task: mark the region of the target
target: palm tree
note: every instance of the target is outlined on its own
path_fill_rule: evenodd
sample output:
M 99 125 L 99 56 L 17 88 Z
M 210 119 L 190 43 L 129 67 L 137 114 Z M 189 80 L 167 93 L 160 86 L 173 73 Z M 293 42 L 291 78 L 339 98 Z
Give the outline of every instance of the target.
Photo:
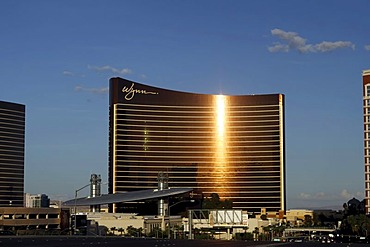
M 112 231 L 113 235 L 115 235 L 115 231 L 118 229 L 115 227 L 111 227 L 110 230 Z
M 259 228 L 257 227 L 256 226 L 253 232 L 254 236 L 255 241 L 256 240 L 258 240 L 259 236 Z
M 124 228 L 120 227 L 119 229 L 118 227 L 118 232 L 120 232 L 120 235 L 121 237 L 124 231 Z

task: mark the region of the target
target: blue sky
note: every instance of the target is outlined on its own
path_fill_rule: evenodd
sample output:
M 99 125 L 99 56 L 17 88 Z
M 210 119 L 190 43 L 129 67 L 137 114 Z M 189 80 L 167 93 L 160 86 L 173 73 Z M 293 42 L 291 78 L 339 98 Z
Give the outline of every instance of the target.
M 2 0 L 0 6 L 0 100 L 26 104 L 26 128 L 25 193 L 46 193 L 53 199 L 71 199 L 74 195 L 74 191 L 88 183 L 91 173 L 102 174 L 103 181 L 107 181 L 108 161 L 108 79 L 117 76 L 153 86 L 188 92 L 226 95 L 283 93 L 286 97 L 286 146 L 287 208 L 339 207 L 353 197 L 363 200 L 364 182 L 362 119 L 362 71 L 370 68 L 370 2 L 366 0 L 346 1 L 337 0 L 251 1 L 236 0 L 140 1 L 24 1 Z M 89 194 L 87 189 L 80 192 L 81 196 Z

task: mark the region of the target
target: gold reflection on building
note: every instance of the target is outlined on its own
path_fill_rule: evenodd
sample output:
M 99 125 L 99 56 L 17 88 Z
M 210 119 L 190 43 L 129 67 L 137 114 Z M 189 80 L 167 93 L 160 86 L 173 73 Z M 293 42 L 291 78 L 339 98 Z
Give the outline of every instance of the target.
M 213 175 L 213 179 L 214 179 L 213 183 L 217 189 L 216 193 L 220 194 L 225 195 L 227 186 L 228 159 L 227 158 L 227 97 L 223 95 L 214 95 L 215 101 L 215 122 L 214 120 L 215 126 L 215 146 L 214 150 L 215 154 Z
M 195 194 L 207 197 L 216 192 L 222 200 L 231 200 L 234 209 L 242 209 L 251 212 L 260 212 L 262 207 L 270 211 L 285 210 L 285 204 L 284 94 L 227 96 L 221 95 L 206 95 L 173 91 L 140 84 L 119 78 L 112 78 L 110 82 L 110 131 L 109 154 L 109 177 L 110 181 L 109 192 L 114 193 L 157 188 L 158 172 L 166 172 L 170 178 L 169 183 L 172 188 L 192 187 Z M 127 99 L 127 91 L 122 92 L 123 88 L 132 89 L 134 96 Z M 143 92 L 156 92 L 156 94 L 147 94 Z M 117 206 L 117 210 L 124 210 L 121 206 Z

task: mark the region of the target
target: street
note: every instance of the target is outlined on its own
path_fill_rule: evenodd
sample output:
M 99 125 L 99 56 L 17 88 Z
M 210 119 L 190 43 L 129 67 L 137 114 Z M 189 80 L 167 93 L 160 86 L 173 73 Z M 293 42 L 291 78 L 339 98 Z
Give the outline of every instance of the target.
M 264 246 L 268 247 L 279 246 L 311 246 L 309 247 L 328 245 L 315 242 L 291 243 L 265 242 L 228 241 L 214 240 L 172 240 L 148 238 L 133 238 L 111 237 L 92 237 L 58 236 L 14 236 L 10 237 L 0 237 L 0 246 L 3 247 L 76 247 L 86 246 L 95 247 L 120 247 L 124 246 L 145 247 L 189 247 L 187 246 L 196 247 L 220 247 L 224 246 L 231 247 L 254 246 Z M 340 244 L 336 243 L 330 245 L 347 247 L 348 246 L 355 247 L 368 246 L 365 244 L 350 244 L 344 243 Z

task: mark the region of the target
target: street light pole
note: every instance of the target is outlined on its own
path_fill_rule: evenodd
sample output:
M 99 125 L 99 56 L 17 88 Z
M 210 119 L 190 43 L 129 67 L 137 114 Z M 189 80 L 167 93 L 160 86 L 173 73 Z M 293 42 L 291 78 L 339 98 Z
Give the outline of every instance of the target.
M 181 201 L 180 201 L 176 203 L 172 204 L 174 205 L 169 205 L 168 210 L 168 224 L 169 228 L 168 239 L 171 239 L 171 216 L 170 211 L 171 207 L 172 207 L 178 204 L 185 202 L 194 202 L 194 200 L 183 200 Z
M 73 231 L 73 235 L 76 232 L 77 228 L 76 229 L 77 217 L 77 200 L 78 192 L 87 187 L 91 185 L 89 184 L 88 184 L 84 186 L 79 189 L 75 190 L 75 194 L 74 209 L 74 215 L 75 215 L 74 220 Z

